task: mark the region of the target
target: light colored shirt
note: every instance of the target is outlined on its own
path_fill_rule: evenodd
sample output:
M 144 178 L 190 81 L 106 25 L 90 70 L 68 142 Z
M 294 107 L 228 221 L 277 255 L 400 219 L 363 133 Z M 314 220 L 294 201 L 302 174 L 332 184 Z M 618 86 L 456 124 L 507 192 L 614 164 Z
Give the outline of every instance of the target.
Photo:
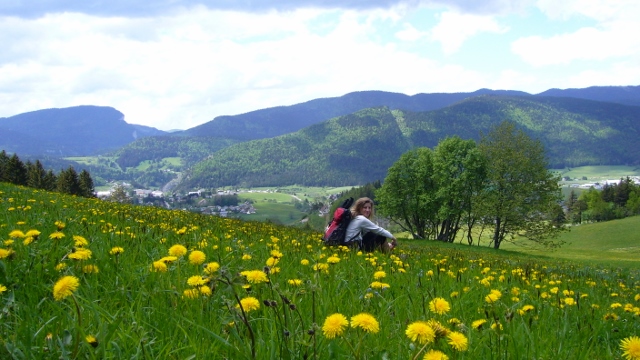
M 347 228 L 345 238 L 345 242 L 358 241 L 362 241 L 362 235 L 371 232 L 389 238 L 393 238 L 393 235 L 388 231 L 372 222 L 363 215 L 358 215 L 352 219 Z

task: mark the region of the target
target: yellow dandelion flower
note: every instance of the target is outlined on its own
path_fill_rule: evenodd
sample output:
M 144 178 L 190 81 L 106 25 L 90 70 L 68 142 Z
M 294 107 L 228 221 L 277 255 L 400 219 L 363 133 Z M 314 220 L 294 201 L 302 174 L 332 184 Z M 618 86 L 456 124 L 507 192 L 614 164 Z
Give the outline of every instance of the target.
M 379 324 L 377 320 L 371 315 L 367 313 L 361 313 L 352 317 L 351 316 L 350 324 L 352 328 L 360 328 L 366 332 L 375 333 L 379 332 Z
M 79 286 L 79 279 L 73 276 L 64 276 L 57 281 L 53 288 L 53 295 L 55 300 L 61 300 L 67 297 L 72 295 L 74 291 L 76 291 Z
M 178 258 L 175 256 L 167 256 L 162 258 L 158 261 L 164 262 L 162 263 L 168 264 L 173 262 L 177 260 Z
M 574 298 L 568 297 L 564 299 L 564 304 L 568 306 L 571 306 L 576 305 L 576 302 Z
M 99 268 L 95 265 L 85 265 L 82 269 L 84 274 L 85 273 L 87 274 L 94 273 L 99 273 Z
M 0 285 L 0 294 L 1 294 L 7 291 L 7 287 L 1 284 Z
M 450 311 L 450 304 L 444 299 L 440 297 L 436 297 L 429 303 L 429 307 L 431 311 L 436 313 L 437 314 L 441 315 L 446 313 Z
M 205 285 L 206 286 L 201 286 L 198 288 L 201 294 L 205 296 L 210 296 L 212 293 L 212 291 L 210 287 Z
M 478 319 L 480 320 L 473 321 L 471 327 L 474 329 L 480 330 L 482 327 L 487 321 L 486 319 Z
M 23 241 L 23 244 L 26 246 L 32 244 L 35 239 L 34 237 L 28 236 L 30 237 L 25 237 Z
M 64 224 L 66 223 L 59 221 L 57 221 L 53 224 L 58 228 L 56 229 L 60 230 L 64 229 L 66 225 Z
M 208 281 L 208 279 L 203 277 L 199 275 L 195 275 L 197 276 L 192 276 L 188 278 L 187 283 L 188 285 L 196 287 L 197 286 L 201 286 L 207 283 Z
M 450 330 L 445 327 L 438 321 L 434 319 L 431 319 L 427 321 L 427 325 L 431 327 L 435 332 L 436 336 L 436 338 L 440 337 L 444 337 L 448 335 L 450 331 Z
M 334 314 L 330 315 L 326 318 L 322 327 L 323 333 L 326 338 L 331 339 L 336 337 L 342 335 L 349 323 L 348 324 L 347 318 L 343 315 L 339 313 Z
M 248 254 L 244 254 L 242 257 L 242 260 L 251 260 L 252 258 L 252 256 Z M 229 249 L 228 251 L 230 251 Z
M 195 250 L 190 253 L 188 258 L 191 265 L 199 265 L 205 262 L 206 257 L 205 253 L 199 250 Z
M 75 248 L 73 252 L 67 256 L 71 259 L 78 260 L 87 260 L 91 258 L 92 254 L 91 250 L 84 248 Z
M 328 258 L 327 259 L 327 263 L 332 264 L 336 264 L 340 262 L 340 258 L 336 256 L 332 256 Z
M 309 260 L 306 259 L 302 259 L 300 263 L 301 265 L 305 266 L 309 265 Z
M 26 235 L 20 230 L 14 230 L 10 232 L 9 235 L 10 238 L 24 238 Z
M 9 257 L 10 256 L 14 253 L 13 250 L 9 249 L 6 249 L 0 248 L 0 259 L 4 259 Z
M 302 280 L 298 279 L 290 279 L 289 281 L 288 279 L 288 284 L 294 286 L 298 286 L 302 285 Z
M 90 344 L 91 346 L 95 348 L 98 347 L 99 344 L 97 339 L 92 335 L 87 335 L 85 338 L 86 342 Z
M 274 257 L 269 257 L 265 262 L 267 266 L 272 267 L 276 265 L 279 261 L 279 259 Z
M 86 246 L 89 244 L 87 240 L 83 237 L 78 235 L 73 235 L 73 239 L 76 247 L 81 247 Z
M 631 336 L 621 340 L 620 348 L 623 352 L 623 357 L 628 360 L 640 360 L 640 337 L 636 336 Z
M 618 303 L 612 303 L 610 306 L 611 309 L 615 309 L 623 307 L 622 306 L 622 304 Z
M 278 250 L 272 250 L 270 253 L 271 257 L 278 259 L 279 259 L 283 257 L 283 254 Z
M 434 342 L 436 334 L 433 328 L 429 326 L 426 322 L 422 321 L 417 321 L 408 325 L 408 326 L 405 332 L 406 336 L 413 342 L 417 342 L 421 344 L 426 344 Z
M 60 263 L 55 266 L 56 271 L 61 271 L 67 268 L 67 264 L 65 263 Z
M 216 272 L 220 267 L 219 263 L 215 262 L 211 262 L 207 264 L 204 269 L 205 273 L 210 274 L 212 274 Z
M 109 251 L 110 255 L 114 255 L 117 256 L 123 253 L 124 251 L 125 250 L 121 247 L 114 247 Z
M 423 360 L 447 360 L 449 359 L 447 355 L 442 352 L 438 350 L 430 349 L 430 350 L 426 352 L 423 358 Z
M 378 280 L 386 277 L 386 273 L 383 271 L 377 271 L 373 274 L 375 280 Z
M 152 271 L 159 272 L 167 272 L 168 268 L 165 262 L 164 262 L 160 260 L 158 261 L 153 262 L 152 269 Z
M 25 234 L 25 237 L 31 237 L 35 239 L 37 239 L 41 232 L 35 229 L 30 229 L 32 230 L 28 230 Z
M 256 298 L 252 297 L 247 297 L 240 300 L 240 304 L 236 305 L 237 308 L 240 308 L 241 305 L 243 310 L 244 309 L 245 312 L 256 310 L 260 308 L 260 303 Z
M 186 298 L 191 299 L 195 299 L 199 297 L 200 293 L 201 292 L 197 289 L 196 289 L 190 288 L 192 289 L 187 289 L 183 291 L 183 296 Z
M 245 276 L 246 280 L 250 283 L 255 284 L 265 282 L 269 282 L 267 275 L 264 271 L 260 270 L 251 270 L 249 271 L 244 271 L 240 273 L 241 275 Z
M 451 347 L 457 351 L 466 351 L 468 348 L 468 341 L 467 337 L 463 334 L 454 330 L 447 335 L 448 343 Z
M 375 281 L 370 284 L 370 286 L 371 288 L 376 289 L 385 289 L 390 287 L 390 285 L 388 284 L 377 281 Z
M 49 238 L 53 240 L 58 240 L 63 238 L 64 236 L 65 238 L 65 234 L 59 231 L 55 231 L 49 235 Z
M 183 256 L 187 253 L 187 250 L 185 246 L 178 244 L 177 244 L 170 247 L 168 252 L 170 256 L 182 257 Z

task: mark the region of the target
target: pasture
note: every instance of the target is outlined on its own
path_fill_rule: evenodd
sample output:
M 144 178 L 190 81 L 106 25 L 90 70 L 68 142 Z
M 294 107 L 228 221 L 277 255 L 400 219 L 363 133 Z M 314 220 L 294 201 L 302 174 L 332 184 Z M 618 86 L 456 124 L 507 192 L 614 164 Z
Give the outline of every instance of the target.
M 0 233 L 4 239 L 0 253 L 0 359 L 110 359 L 133 358 L 191 359 L 198 358 L 243 359 L 600 359 L 638 359 L 640 346 L 640 282 L 638 267 L 619 267 L 508 251 L 422 241 L 402 241 L 394 253 L 361 253 L 356 249 L 323 247 L 319 233 L 261 222 L 250 222 L 147 207 L 115 204 L 0 184 Z M 617 247 L 636 246 L 623 234 Z

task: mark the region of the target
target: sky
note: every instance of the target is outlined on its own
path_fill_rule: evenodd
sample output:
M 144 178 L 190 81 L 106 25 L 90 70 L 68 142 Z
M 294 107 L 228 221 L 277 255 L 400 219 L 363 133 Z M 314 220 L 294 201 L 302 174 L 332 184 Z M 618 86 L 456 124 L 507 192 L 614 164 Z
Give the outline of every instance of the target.
M 191 0 L 0 0 L 0 118 L 36 110 L 84 105 L 112 106 L 123 113 L 127 123 L 151 126 L 163 130 L 188 129 L 223 115 L 234 115 L 271 107 L 291 105 L 319 98 L 336 97 L 355 91 L 378 90 L 408 94 L 470 92 L 483 88 L 525 91 L 534 94 L 553 88 L 583 88 L 591 86 L 640 86 L 640 1 L 629 0 Z

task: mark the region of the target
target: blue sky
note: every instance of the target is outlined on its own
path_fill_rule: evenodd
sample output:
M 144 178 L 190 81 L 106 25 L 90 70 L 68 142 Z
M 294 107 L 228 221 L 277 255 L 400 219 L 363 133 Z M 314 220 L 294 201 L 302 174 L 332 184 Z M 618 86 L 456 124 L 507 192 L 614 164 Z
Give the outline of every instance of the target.
M 87 105 L 111 106 L 124 113 L 126 122 L 151 126 L 166 130 L 191 128 L 221 115 L 233 115 L 273 106 L 290 105 L 322 97 L 333 97 L 360 90 L 380 90 L 404 93 L 465 92 L 482 88 L 519 90 L 535 94 L 551 88 L 640 85 L 640 36 L 640 2 L 633 0 L 488 0 L 484 1 L 388 0 L 281 0 L 277 1 L 195 0 L 160 0 L 156 1 L 122 0 L 0 0 L 0 118 L 45 108 Z

